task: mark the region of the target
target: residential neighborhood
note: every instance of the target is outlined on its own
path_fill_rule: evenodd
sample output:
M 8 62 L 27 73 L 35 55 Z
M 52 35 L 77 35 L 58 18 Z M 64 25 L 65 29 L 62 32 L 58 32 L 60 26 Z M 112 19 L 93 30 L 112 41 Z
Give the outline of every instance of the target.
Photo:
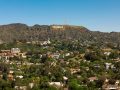
M 1 44 L 0 47 L 0 84 L 1 82 L 0 88 L 3 90 L 119 90 L 120 88 L 120 83 L 119 85 L 120 79 L 119 73 L 120 71 L 120 49 L 116 47 L 111 48 L 109 47 L 99 48 L 99 46 L 96 50 L 96 47 L 92 46 L 92 44 L 87 45 L 83 44 L 78 44 L 81 42 L 75 41 L 76 42 L 47 40 L 48 41 L 38 41 L 42 43 L 39 43 L 34 41 L 34 43 L 30 42 L 22 43 L 24 42 L 17 42 L 10 46 L 10 44 Z
M 120 0 L 0 0 L 0 90 L 120 90 Z

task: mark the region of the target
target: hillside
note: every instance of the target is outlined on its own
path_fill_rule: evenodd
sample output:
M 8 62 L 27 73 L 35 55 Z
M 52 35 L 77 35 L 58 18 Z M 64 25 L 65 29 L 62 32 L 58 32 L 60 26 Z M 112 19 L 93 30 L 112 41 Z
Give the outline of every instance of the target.
M 48 38 L 52 39 L 63 40 L 80 40 L 82 42 L 86 42 L 84 41 L 90 42 L 88 41 L 92 42 L 107 43 L 105 42 L 119 43 L 120 41 L 120 33 L 116 32 L 106 33 L 95 31 L 91 31 L 84 27 L 80 26 L 63 25 L 39 25 L 29 26 L 25 24 L 18 23 L 14 23 L 16 24 L 2 25 L 0 27 L 0 41 L 3 42 L 7 43 L 9 42 L 13 42 L 15 40 L 32 41 L 47 40 Z

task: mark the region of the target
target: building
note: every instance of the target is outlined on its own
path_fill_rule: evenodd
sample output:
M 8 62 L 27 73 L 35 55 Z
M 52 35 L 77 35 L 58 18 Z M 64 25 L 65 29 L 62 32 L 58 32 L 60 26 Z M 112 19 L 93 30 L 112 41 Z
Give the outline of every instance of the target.
M 0 60 L 9 60 L 10 57 L 13 57 L 13 55 L 10 50 L 1 50 L 0 55 Z
M 112 63 L 105 63 L 106 69 L 107 70 L 111 67 Z
M 108 79 L 106 79 L 102 87 L 102 90 L 120 90 L 119 81 L 120 80 L 116 80 L 114 84 L 110 84 Z
M 96 80 L 98 80 L 98 78 L 96 77 L 90 77 L 88 78 L 90 82 L 92 82 Z
M 15 72 L 11 70 L 10 70 L 8 74 L 8 78 L 9 80 L 13 80 L 14 78 L 13 73 Z
M 63 87 L 64 85 L 60 82 L 49 82 L 50 87 L 51 86 L 55 86 L 59 88 L 59 87 Z
M 11 51 L 11 53 L 16 54 L 20 53 L 20 49 L 18 48 L 12 48 Z

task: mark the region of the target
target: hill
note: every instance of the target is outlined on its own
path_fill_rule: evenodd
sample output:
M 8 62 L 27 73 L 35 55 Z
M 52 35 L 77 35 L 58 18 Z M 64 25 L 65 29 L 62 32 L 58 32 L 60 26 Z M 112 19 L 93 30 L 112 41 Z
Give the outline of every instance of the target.
M 80 40 L 82 42 L 86 42 L 86 43 L 90 42 L 107 43 L 107 42 L 112 43 L 120 43 L 120 33 L 118 32 L 105 33 L 97 31 L 91 31 L 86 28 L 82 26 L 63 25 L 37 25 L 37 24 L 33 26 L 29 26 L 25 24 L 17 23 L 13 23 L 15 24 L 1 25 L 0 28 L 0 41 L 2 42 L 9 43 L 7 42 L 12 42 L 16 40 L 19 41 L 17 40 L 28 41 L 32 41 L 47 40 L 48 38 L 52 39 L 63 40 Z

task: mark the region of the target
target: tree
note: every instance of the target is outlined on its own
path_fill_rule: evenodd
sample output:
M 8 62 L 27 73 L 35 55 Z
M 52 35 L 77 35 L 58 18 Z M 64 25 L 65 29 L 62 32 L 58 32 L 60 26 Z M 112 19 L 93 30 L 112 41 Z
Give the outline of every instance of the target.
M 77 82 L 77 80 L 71 80 L 69 83 L 69 90 L 79 90 L 79 86 Z
M 4 72 L 2 73 L 7 73 L 9 69 L 9 65 L 3 64 L 5 63 L 0 63 L 0 71 Z
M 7 74 L 5 72 L 3 75 L 3 80 L 7 80 Z
M 11 81 L 11 87 L 14 88 L 15 86 L 15 81 Z
M 12 89 L 9 82 L 8 82 L 4 80 L 0 80 L 0 90 L 11 90 Z
M 39 84 L 40 89 L 47 89 L 49 87 L 48 82 L 48 80 L 49 82 L 48 77 L 44 76 L 45 77 L 41 77 Z
M 41 63 L 45 63 L 47 61 L 48 57 L 47 55 L 43 55 L 41 59 Z
M 119 54 L 116 52 L 111 52 L 111 54 L 109 56 L 110 59 L 115 59 L 119 57 Z
M 102 86 L 104 82 L 104 80 L 102 79 L 98 79 L 100 80 L 95 81 L 96 85 L 95 84 L 96 88 L 102 88 Z
M 99 59 L 97 55 L 95 53 L 89 52 L 91 53 L 85 53 L 85 56 L 84 56 L 86 60 L 89 60 L 93 62 L 94 61 Z

